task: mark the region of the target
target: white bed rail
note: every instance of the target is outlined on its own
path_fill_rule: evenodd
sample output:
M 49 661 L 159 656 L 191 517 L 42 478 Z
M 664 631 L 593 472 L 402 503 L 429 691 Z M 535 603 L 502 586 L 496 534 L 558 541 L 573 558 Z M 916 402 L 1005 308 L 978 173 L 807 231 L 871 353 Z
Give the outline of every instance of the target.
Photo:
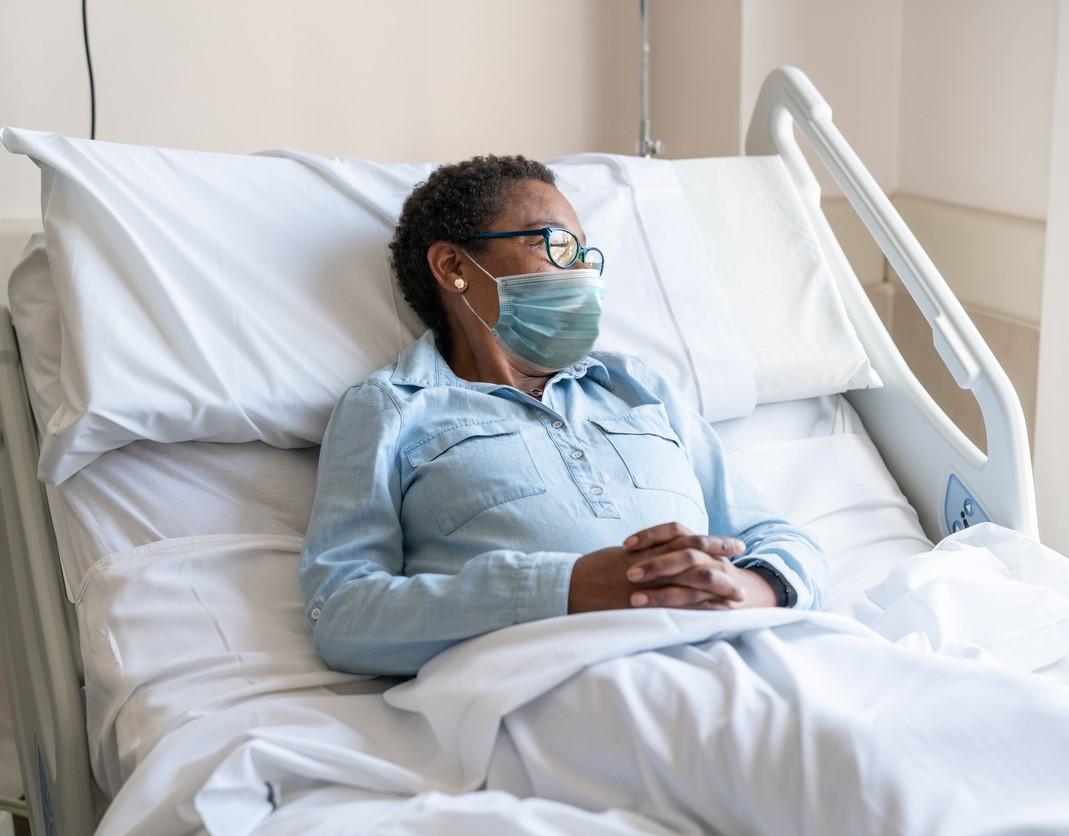
M 8 652 L 7 675 L 14 713 L 21 771 L 34 836 L 68 836 L 92 833 L 97 819 L 86 737 L 86 722 L 79 677 L 80 659 L 72 609 L 66 598 L 44 488 L 36 478 L 38 447 L 19 359 L 17 344 L 8 309 L 0 306 L 0 504 L 4 553 L 0 555 L 0 621 Z
M 1038 534 L 1033 479 L 1025 419 L 1019 400 L 1007 376 L 948 285 L 888 199 L 833 123 L 831 109 L 803 72 L 790 66 L 773 71 L 763 84 L 746 137 L 747 155 L 780 154 L 797 186 L 834 273 L 848 313 L 873 364 L 886 388 L 850 392 L 848 397 L 861 416 L 893 475 L 915 508 L 928 535 L 938 541 L 966 504 L 973 522 L 986 518 L 1036 538 Z M 796 140 L 795 126 L 807 140 L 872 235 L 932 328 L 934 346 L 959 387 L 970 390 L 980 405 L 987 436 L 987 455 L 977 448 L 945 414 L 909 369 L 853 272 L 820 207 L 820 187 Z

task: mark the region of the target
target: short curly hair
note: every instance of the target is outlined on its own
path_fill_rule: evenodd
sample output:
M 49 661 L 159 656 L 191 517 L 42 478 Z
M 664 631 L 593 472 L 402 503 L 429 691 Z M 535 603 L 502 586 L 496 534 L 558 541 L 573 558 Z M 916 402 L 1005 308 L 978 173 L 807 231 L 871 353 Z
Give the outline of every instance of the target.
M 519 180 L 536 180 L 555 185 L 555 174 L 543 164 L 520 155 L 506 156 L 486 155 L 439 167 L 409 195 L 405 202 L 390 246 L 392 266 L 404 297 L 424 323 L 435 332 L 439 347 L 447 350 L 451 342 L 446 314 L 436 282 L 427 261 L 428 248 L 436 241 L 465 243 L 477 254 L 487 242 L 470 240 L 472 235 L 486 229 L 503 210 L 508 187 Z

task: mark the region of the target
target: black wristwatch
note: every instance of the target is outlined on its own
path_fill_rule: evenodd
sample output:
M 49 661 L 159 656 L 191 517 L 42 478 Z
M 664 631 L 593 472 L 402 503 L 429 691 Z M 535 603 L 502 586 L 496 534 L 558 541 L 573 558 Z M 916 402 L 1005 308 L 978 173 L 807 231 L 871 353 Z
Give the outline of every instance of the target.
M 793 607 L 797 599 L 797 595 L 792 585 L 783 577 L 781 573 L 764 561 L 743 567 L 758 574 L 766 580 L 775 592 L 778 607 Z

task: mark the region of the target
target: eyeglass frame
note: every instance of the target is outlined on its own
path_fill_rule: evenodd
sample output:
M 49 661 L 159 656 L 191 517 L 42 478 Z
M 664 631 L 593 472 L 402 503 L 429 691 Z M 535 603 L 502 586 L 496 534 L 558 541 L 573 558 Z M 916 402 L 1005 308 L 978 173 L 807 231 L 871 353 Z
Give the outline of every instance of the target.
M 578 261 L 582 261 L 585 265 L 585 256 L 589 251 L 597 252 L 602 258 L 598 275 L 603 275 L 605 260 L 604 252 L 596 247 L 584 247 L 580 243 L 577 235 L 568 229 L 561 227 L 548 226 L 543 228 L 528 230 L 481 232 L 470 235 L 469 240 L 481 240 L 505 238 L 528 237 L 540 236 L 543 238 L 549 260 L 556 266 L 562 269 L 569 269 Z M 560 230 L 575 238 L 577 249 L 575 257 L 567 264 L 560 264 L 554 257 L 550 248 L 550 233 Z

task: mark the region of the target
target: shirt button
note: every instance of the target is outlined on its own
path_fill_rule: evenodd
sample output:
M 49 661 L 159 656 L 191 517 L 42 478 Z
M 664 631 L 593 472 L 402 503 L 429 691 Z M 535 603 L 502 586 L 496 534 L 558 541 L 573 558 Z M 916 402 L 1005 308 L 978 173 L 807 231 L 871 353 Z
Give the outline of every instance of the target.
M 573 450 L 570 455 L 574 459 L 580 459 L 584 457 L 583 451 L 579 450 Z
M 551 426 L 555 429 L 560 429 L 564 426 L 564 422 L 560 420 L 555 420 Z
M 594 486 L 589 489 L 590 494 L 597 496 L 600 496 L 603 492 L 603 488 L 599 486 Z
M 310 611 L 310 616 L 313 621 L 317 621 L 321 614 L 321 610 L 319 607 L 315 607 Z

